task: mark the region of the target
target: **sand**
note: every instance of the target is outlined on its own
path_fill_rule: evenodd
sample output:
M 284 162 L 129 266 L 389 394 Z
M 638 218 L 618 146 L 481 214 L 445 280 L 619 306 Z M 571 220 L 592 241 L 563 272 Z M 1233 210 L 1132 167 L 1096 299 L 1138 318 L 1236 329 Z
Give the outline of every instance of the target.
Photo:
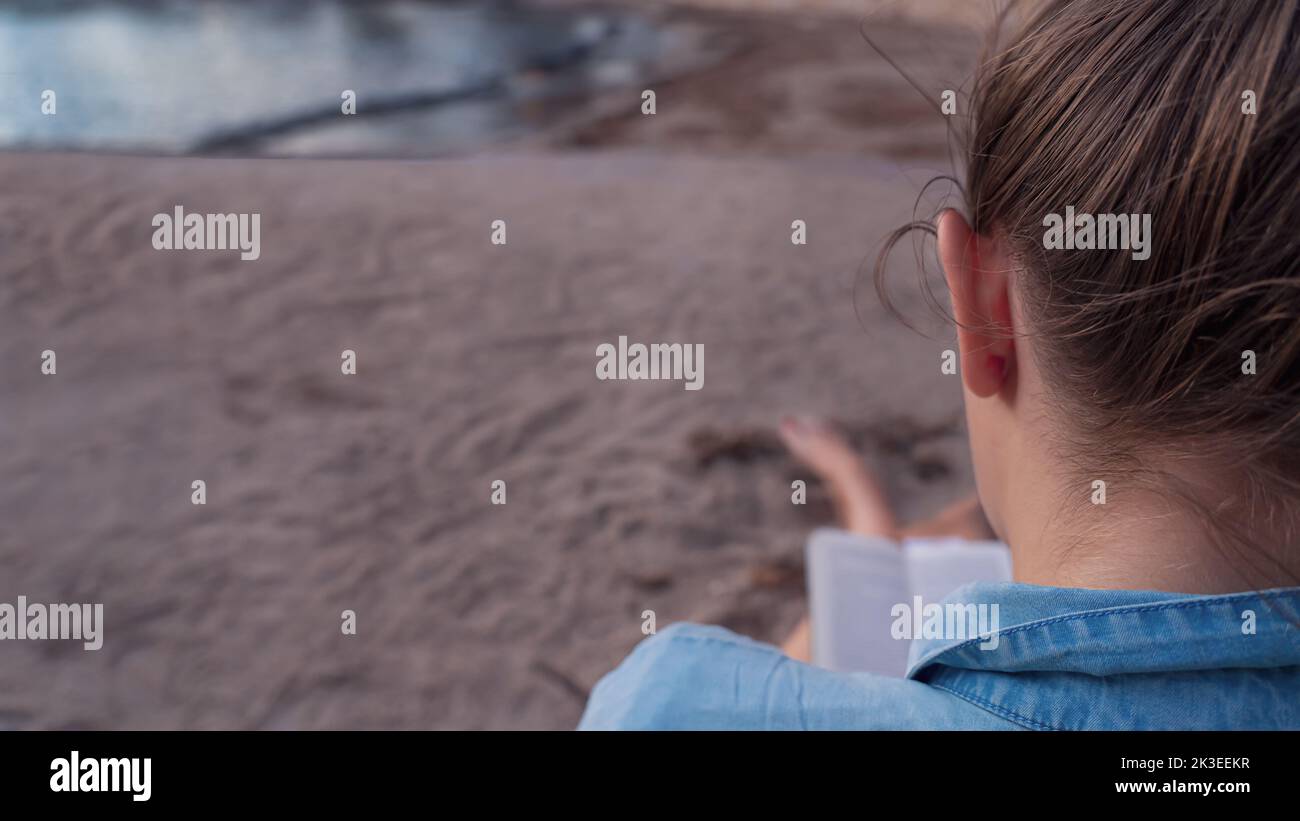
M 814 484 L 808 506 L 791 505 L 791 480 L 807 477 L 776 446 L 772 429 L 784 412 L 811 412 L 842 421 L 878 468 L 905 518 L 926 514 L 971 488 L 957 381 L 938 369 L 951 335 L 919 336 L 886 315 L 861 268 L 888 230 L 909 219 L 919 183 L 944 166 L 944 132 L 863 49 L 855 29 L 832 21 L 781 34 L 768 19 L 747 28 L 750 48 L 725 66 L 675 83 L 654 122 L 615 114 L 467 157 L 417 162 L 146 158 L 32 154 L 0 156 L 0 322 L 1 599 L 104 603 L 104 648 L 52 641 L 0 642 L 0 726 L 26 728 L 563 728 L 575 725 L 590 687 L 642 638 L 642 612 L 653 609 L 659 627 L 681 619 L 718 622 L 763 640 L 779 640 L 803 612 L 802 546 L 810 528 L 830 521 L 824 493 Z M 180 203 L 189 211 L 261 213 L 261 259 L 242 263 L 235 252 L 154 251 L 150 218 Z M 595 348 L 622 335 L 641 341 L 703 343 L 706 353 L 703 391 L 668 382 L 598 382 Z M 903 309 L 925 322 L 909 246 L 893 273 Z M 953 32 L 908 23 L 890 36 L 922 55 Z M 807 221 L 809 244 L 790 244 L 791 220 Z M 507 221 L 507 245 L 488 242 L 494 219 Z M 58 374 L 40 374 L 42 350 L 57 352 Z M 357 351 L 358 374 L 340 373 L 342 350 Z M 207 505 L 191 505 L 192 480 L 207 482 Z M 358 635 L 342 635 L 340 613 L 355 610 Z M 491 482 L 506 481 L 507 504 L 491 505 Z M 756 97 L 726 97 L 743 79 Z

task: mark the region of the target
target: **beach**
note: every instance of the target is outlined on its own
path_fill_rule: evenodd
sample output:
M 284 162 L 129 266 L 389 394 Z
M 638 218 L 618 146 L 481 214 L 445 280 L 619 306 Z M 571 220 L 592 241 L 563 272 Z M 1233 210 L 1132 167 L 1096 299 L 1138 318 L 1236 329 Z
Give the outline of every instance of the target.
M 909 220 L 924 181 L 950 169 L 943 117 L 863 42 L 852 16 L 677 10 L 742 41 L 731 57 L 658 88 L 658 113 L 644 118 L 634 98 L 475 152 L 431 160 L 300 160 L 11 153 L 0 155 L 0 361 L 6 386 L 0 410 L 2 600 L 103 603 L 102 648 L 71 642 L 6 642 L 0 649 L 0 728 L 162 729 L 573 728 L 593 684 L 641 640 L 647 610 L 660 628 L 679 620 L 718 623 L 763 641 L 779 641 L 804 612 L 803 545 L 811 528 L 831 523 L 826 493 L 779 448 L 774 429 L 784 413 L 812 413 L 841 423 L 879 473 L 904 520 L 927 515 L 972 490 L 957 377 L 939 371 L 953 336 L 922 298 L 913 244 L 900 243 L 889 276 L 899 309 L 929 335 L 910 330 L 878 304 L 870 272 L 884 235 Z M 150 220 L 183 205 L 187 212 L 260 214 L 260 252 L 156 250 Z M 703 346 L 702 384 L 598 379 L 598 347 L 621 339 Z M 970 66 L 974 37 L 931 19 L 881 22 L 883 40 L 934 86 Z M 808 504 L 792 505 L 792 481 L 809 481 Z M 793 221 L 807 224 L 807 244 L 791 243 Z M 340 631 L 341 613 L 355 612 L 356 635 Z M 356 374 L 340 372 L 342 352 L 355 352 Z M 57 353 L 57 373 L 41 372 L 45 350 Z M 205 504 L 192 504 L 193 481 L 205 482 Z M 508 227 L 504 244 L 491 241 L 495 220 Z M 506 504 L 492 503 L 496 481 L 504 482 Z

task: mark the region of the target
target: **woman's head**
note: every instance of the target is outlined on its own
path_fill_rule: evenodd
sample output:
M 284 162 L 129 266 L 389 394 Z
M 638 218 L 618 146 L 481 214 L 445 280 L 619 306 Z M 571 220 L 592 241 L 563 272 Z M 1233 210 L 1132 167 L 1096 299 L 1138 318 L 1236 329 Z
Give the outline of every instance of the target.
M 1300 516 L 1300 66 L 1300 3 L 1211 0 L 1059 0 L 1034 5 L 1014 38 L 982 60 L 960 126 L 967 219 L 952 211 L 941 215 L 937 240 L 959 330 L 968 419 L 981 495 L 996 527 L 1016 547 L 1011 517 L 1034 491 L 1020 474 L 1038 463 L 1050 464 L 1055 493 L 1069 509 L 1081 543 L 1090 517 L 1099 526 L 1125 503 L 1196 514 L 1213 528 L 1220 546 L 1274 542 L 1255 570 L 1276 579 L 1279 540 L 1291 540 Z M 1109 507 L 1087 510 L 1103 481 Z M 1067 511 L 1040 514 L 1037 527 Z

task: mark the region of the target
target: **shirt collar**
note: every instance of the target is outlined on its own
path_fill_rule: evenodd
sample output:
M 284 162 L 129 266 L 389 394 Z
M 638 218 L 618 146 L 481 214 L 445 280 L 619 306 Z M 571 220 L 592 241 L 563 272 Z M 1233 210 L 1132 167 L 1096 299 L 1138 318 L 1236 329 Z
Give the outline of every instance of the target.
M 932 667 L 943 666 L 973 670 L 1074 672 L 1097 675 L 1300 665 L 1300 587 L 1210 596 L 1163 592 L 1058 588 L 1012 583 L 977 583 L 964 586 L 943 600 L 943 605 L 997 605 L 997 624 L 988 637 L 914 640 L 907 678 L 923 678 Z

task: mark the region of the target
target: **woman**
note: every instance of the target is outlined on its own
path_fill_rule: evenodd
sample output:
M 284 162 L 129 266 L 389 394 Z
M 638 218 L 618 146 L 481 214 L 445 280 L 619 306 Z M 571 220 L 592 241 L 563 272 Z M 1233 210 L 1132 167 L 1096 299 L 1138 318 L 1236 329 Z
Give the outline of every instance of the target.
M 1014 583 L 970 585 L 953 594 L 962 601 L 998 603 L 1001 615 L 996 650 L 959 638 L 918 641 L 906 679 L 830 672 L 716 627 L 676 625 L 645 641 L 594 689 L 581 725 L 586 728 L 973 728 L 977 729 L 1300 728 L 1300 401 L 1300 8 L 1295 0 L 1261 3 L 1202 0 L 1058 0 L 1036 6 L 1015 40 L 982 62 L 976 78 L 964 140 L 966 215 L 949 209 L 932 225 L 957 327 L 965 405 L 980 504 L 994 533 L 1011 548 Z M 876 485 L 832 432 L 797 421 L 783 427 L 791 449 L 830 483 L 845 528 L 890 539 L 900 533 Z M 974 504 L 930 524 L 928 532 L 981 536 Z M 792 656 L 807 657 L 805 630 L 786 645 Z

